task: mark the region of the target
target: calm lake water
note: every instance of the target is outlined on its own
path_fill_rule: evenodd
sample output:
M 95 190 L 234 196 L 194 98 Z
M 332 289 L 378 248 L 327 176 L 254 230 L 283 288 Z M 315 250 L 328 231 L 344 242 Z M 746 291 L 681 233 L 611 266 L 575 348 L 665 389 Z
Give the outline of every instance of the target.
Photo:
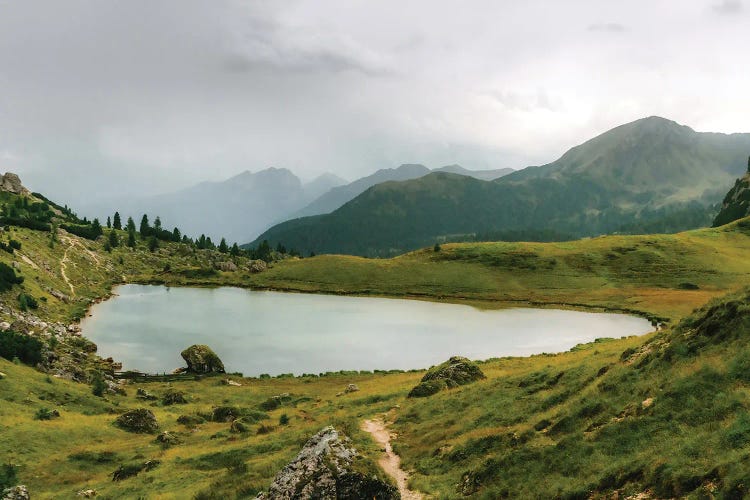
M 236 288 L 171 288 L 160 286 L 125 285 L 117 288 L 112 299 L 94 306 L 91 316 L 81 324 L 85 335 L 98 344 L 100 355 L 122 361 L 124 368 L 149 372 L 168 372 L 185 364 L 179 353 L 191 344 L 206 344 L 216 351 L 229 371 L 243 372 L 246 376 L 287 373 L 318 373 L 327 371 L 425 368 L 445 360 L 452 355 L 461 355 L 474 359 L 564 351 L 579 343 L 592 341 L 596 338 L 645 334 L 653 329 L 645 319 L 625 315 L 522 308 L 486 311 L 467 306 L 407 300 L 252 291 Z

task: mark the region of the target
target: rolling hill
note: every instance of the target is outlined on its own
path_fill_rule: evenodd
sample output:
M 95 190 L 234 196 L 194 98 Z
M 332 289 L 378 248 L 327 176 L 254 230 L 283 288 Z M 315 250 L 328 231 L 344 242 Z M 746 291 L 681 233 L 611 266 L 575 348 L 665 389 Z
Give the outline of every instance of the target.
M 387 182 L 374 186 L 330 214 L 287 221 L 266 231 L 255 242 L 267 240 L 273 244 L 280 243 L 305 253 L 342 253 L 370 256 L 387 256 L 443 241 L 482 239 L 533 240 L 566 239 L 618 232 L 672 232 L 710 225 L 719 202 L 737 176 L 743 172 L 750 145 L 750 134 L 731 134 L 701 133 L 663 118 L 649 117 L 613 129 L 570 150 L 554 163 L 521 170 L 490 182 L 444 172 L 438 172 L 404 182 Z

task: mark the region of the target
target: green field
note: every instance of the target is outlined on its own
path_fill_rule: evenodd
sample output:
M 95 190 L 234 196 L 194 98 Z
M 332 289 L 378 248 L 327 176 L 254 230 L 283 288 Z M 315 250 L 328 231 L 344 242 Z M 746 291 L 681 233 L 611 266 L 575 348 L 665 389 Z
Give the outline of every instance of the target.
M 380 453 L 368 435 L 358 429 L 362 420 L 386 413 L 398 437 L 393 445 L 412 474 L 411 486 L 436 498 L 600 497 L 648 492 L 657 497 L 737 498 L 748 493 L 750 462 L 750 360 L 748 296 L 739 290 L 750 284 L 750 222 L 743 220 L 728 226 L 670 235 L 610 236 L 565 243 L 497 243 L 445 245 L 437 252 L 430 248 L 385 261 L 338 256 L 282 260 L 258 275 L 242 270 L 247 261 L 236 257 L 239 272 L 212 271 L 214 263 L 233 259 L 213 251 L 196 251 L 184 244 L 166 244 L 152 254 L 141 241 L 136 250 L 119 247 L 108 254 L 102 244 L 63 234 L 51 249 L 47 233 L 18 228 L 2 236 L 22 242 L 14 256 L 0 251 L 0 262 L 17 264 L 25 282 L 2 295 L 3 304 L 14 305 L 21 290 L 39 299 L 39 308 L 31 313 L 47 321 L 71 321 L 81 316 L 94 298 L 106 296 L 114 282 L 136 282 L 204 286 L 228 285 L 305 292 L 373 295 L 468 303 L 479 307 L 534 306 L 633 311 L 674 326 L 645 337 L 601 340 L 563 354 L 489 360 L 480 365 L 488 379 L 422 399 L 405 397 L 423 373 L 350 373 L 300 378 L 240 379 L 241 387 L 222 385 L 219 378 L 165 383 L 130 384 L 125 395 L 93 396 L 91 386 L 56 378 L 26 366 L 0 358 L 0 436 L 0 457 L 20 482 L 29 486 L 34 498 L 70 497 L 82 489 L 95 488 L 101 498 L 249 498 L 268 486 L 276 472 L 293 457 L 308 437 L 330 423 L 349 434 L 357 447 L 374 460 Z M 118 414 L 136 406 L 153 409 L 162 429 L 175 433 L 180 443 L 164 448 L 153 435 L 130 434 L 112 425 Z M 177 423 L 181 415 L 209 414 L 216 406 L 236 406 L 248 414 L 246 432 L 232 433 L 228 422 Z M 169 388 L 185 392 L 188 404 L 168 406 L 135 398 L 139 386 L 161 398 Z M 113 483 L 112 474 L 119 466 L 159 459 L 159 467 Z M 694 309 L 726 293 L 740 293 L 713 310 L 675 326 Z M 285 393 L 291 396 L 279 409 L 261 410 L 268 397 Z M 61 416 L 51 421 L 34 418 L 43 408 L 59 410 Z M 350 382 L 359 385 L 360 392 L 337 396 Z M 70 302 L 59 300 L 49 290 L 66 292 Z M 94 356 L 85 355 L 81 363 L 96 367 Z

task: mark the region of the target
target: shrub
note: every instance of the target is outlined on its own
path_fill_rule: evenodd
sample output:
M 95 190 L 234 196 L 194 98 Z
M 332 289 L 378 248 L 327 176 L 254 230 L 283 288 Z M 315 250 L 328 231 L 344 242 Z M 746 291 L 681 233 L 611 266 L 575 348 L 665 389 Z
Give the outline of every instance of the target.
M 163 396 L 162 402 L 164 405 L 183 404 L 187 404 L 187 400 L 183 392 L 174 390 L 170 390 Z
M 16 275 L 13 268 L 4 263 L 0 263 L 0 292 L 4 292 L 10 290 L 14 285 L 23 283 L 24 278 Z
M 279 419 L 279 424 L 282 425 L 288 425 L 290 421 L 290 420 L 287 414 L 282 414 Z
M 57 410 L 51 410 L 47 408 L 41 408 L 37 410 L 34 416 L 34 420 L 50 420 L 54 418 L 58 418 L 60 415 Z
M 10 331 L 0 332 L 0 357 L 10 360 L 17 358 L 22 362 L 28 365 L 37 365 L 41 360 L 42 343 L 38 340 L 32 337 Z
M 92 378 L 92 394 L 98 397 L 102 397 L 104 392 L 107 388 L 106 382 L 104 381 L 103 377 L 100 372 L 95 372 Z
M 26 311 L 29 309 L 38 309 L 38 303 L 36 299 L 32 296 L 28 294 L 24 293 L 20 293 L 18 296 L 19 307 L 22 311 Z
M 0 468 L 0 493 L 6 488 L 14 487 L 17 483 L 16 466 L 10 463 L 4 463 Z

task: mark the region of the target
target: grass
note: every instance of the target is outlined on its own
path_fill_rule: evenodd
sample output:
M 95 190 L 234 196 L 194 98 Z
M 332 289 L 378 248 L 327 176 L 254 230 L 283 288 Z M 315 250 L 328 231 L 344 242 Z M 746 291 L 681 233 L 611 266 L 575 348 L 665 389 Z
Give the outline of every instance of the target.
M 324 376 L 241 379 L 242 387 L 223 385 L 218 378 L 129 384 L 126 395 L 93 396 L 91 386 L 51 377 L 32 368 L 0 358 L 0 455 L 7 466 L 2 473 L 28 485 L 35 498 L 55 498 L 93 487 L 105 498 L 246 498 L 267 487 L 276 473 L 295 456 L 307 438 L 328 424 L 350 435 L 358 449 L 374 460 L 380 452 L 359 426 L 363 419 L 387 413 L 399 437 L 393 445 L 412 474 L 411 486 L 440 498 L 560 497 L 586 498 L 618 491 L 624 495 L 650 490 L 655 496 L 742 497 L 750 484 L 750 379 L 746 373 L 750 364 L 748 295 L 728 298 L 668 329 L 647 336 L 595 341 L 562 354 L 488 360 L 480 365 L 488 379 L 423 398 L 406 398 L 425 373 L 347 373 Z M 750 224 L 745 220 L 723 227 L 670 235 L 612 236 L 562 243 L 508 243 L 448 244 L 383 261 L 332 255 L 281 261 L 264 273 L 207 271 L 228 256 L 169 243 L 153 254 L 140 242 L 136 251 L 121 247 L 105 253 L 103 244 L 65 235 L 51 248 L 48 233 L 15 228 L 1 237 L 19 240 L 23 247 L 13 255 L 0 251 L 0 261 L 19 267 L 24 283 L 0 295 L 3 304 L 15 307 L 20 291 L 38 299 L 39 308 L 31 312 L 46 321 L 71 321 L 84 315 L 93 300 L 107 295 L 114 283 L 129 282 L 200 286 L 241 286 L 305 292 L 372 295 L 468 303 L 480 307 L 534 306 L 633 311 L 673 325 L 714 298 L 750 285 Z M 153 435 L 127 433 L 112 424 L 120 413 L 141 406 L 154 412 L 162 430 L 177 436 L 177 442 L 166 446 Z M 243 429 L 213 415 L 216 408 L 232 408 L 240 416 Z M 161 398 L 178 390 L 187 403 L 165 405 Z M 121 466 L 139 473 L 114 483 L 111 476 Z M 56 348 L 80 353 L 86 342 L 72 341 Z M 136 398 L 138 386 L 158 397 L 153 402 Z M 357 384 L 361 391 L 337 397 L 350 383 Z M 43 419 L 54 410 L 61 416 Z

